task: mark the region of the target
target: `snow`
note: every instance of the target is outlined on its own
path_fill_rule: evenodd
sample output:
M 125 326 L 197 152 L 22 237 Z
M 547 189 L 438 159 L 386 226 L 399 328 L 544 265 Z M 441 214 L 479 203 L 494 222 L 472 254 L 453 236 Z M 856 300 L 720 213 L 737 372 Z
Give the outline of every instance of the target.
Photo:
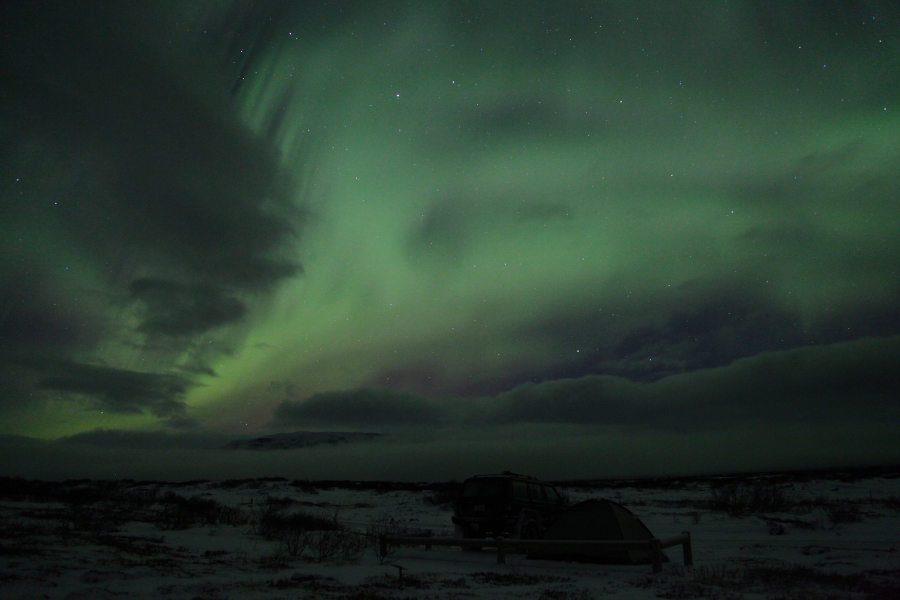
M 494 551 L 470 552 L 452 548 L 397 547 L 381 562 L 366 532 L 431 530 L 435 536 L 452 536 L 449 506 L 428 502 L 436 493 L 427 486 L 330 484 L 271 479 L 221 482 L 70 482 L 48 485 L 46 494 L 10 492 L 23 486 L 21 480 L 0 480 L 0 577 L 0 595 L 3 599 L 152 598 L 192 599 L 319 598 L 500 598 L 575 599 L 610 597 L 629 599 L 670 598 L 892 598 L 900 595 L 900 477 L 894 474 L 853 479 L 820 477 L 728 480 L 701 478 L 679 482 L 608 482 L 559 486 L 574 502 L 603 496 L 627 506 L 660 539 L 691 532 L 695 567 L 684 568 L 680 545 L 666 551 L 671 560 L 655 575 L 650 565 L 622 566 L 530 560 L 520 554 L 506 554 L 506 564 L 497 564 Z M 267 510 L 286 515 L 302 511 L 323 521 L 341 523 L 348 544 L 366 547 L 346 556 L 316 556 L 313 550 L 291 558 L 278 531 L 265 535 L 259 524 Z M 753 511 L 735 516 L 710 507 L 711 494 L 723 485 L 769 485 L 789 497 L 789 505 L 778 512 Z M 232 507 L 232 519 L 202 517 L 209 506 Z M 198 512 L 180 512 L 192 496 Z M 202 515 L 192 523 L 185 515 Z

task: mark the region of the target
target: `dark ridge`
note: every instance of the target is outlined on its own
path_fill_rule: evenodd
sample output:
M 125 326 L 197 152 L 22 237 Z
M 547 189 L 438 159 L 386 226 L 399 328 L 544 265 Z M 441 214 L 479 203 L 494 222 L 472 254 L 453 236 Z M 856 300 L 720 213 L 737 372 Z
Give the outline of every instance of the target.
M 452 491 L 461 487 L 461 483 L 456 481 L 438 482 L 419 482 L 413 483 L 407 482 L 370 481 L 332 480 L 296 480 L 290 485 L 301 488 L 332 489 L 336 488 L 342 489 L 386 492 L 397 491 Z
M 592 489 L 613 489 L 624 488 L 647 489 L 672 489 L 701 484 L 708 484 L 715 487 L 740 483 L 765 483 L 769 484 L 790 483 L 800 483 L 824 479 L 841 481 L 846 483 L 878 477 L 888 479 L 900 478 L 900 465 L 880 465 L 876 466 L 830 469 L 808 469 L 792 471 L 782 471 L 743 473 L 731 473 L 693 476 L 671 476 L 665 477 L 621 479 L 623 478 L 573 480 L 557 480 L 550 482 L 561 487 L 578 487 Z
M 718 487 L 740 484 L 769 484 L 800 483 L 818 480 L 835 480 L 848 483 L 873 478 L 900 479 L 900 465 L 881 465 L 857 468 L 817 469 L 748 473 L 732 473 L 711 475 L 640 478 L 554 480 L 548 481 L 556 486 L 592 489 L 677 489 L 703 484 Z M 14 500 L 27 498 L 46 501 L 77 497 L 86 500 L 113 497 L 134 487 L 153 486 L 188 487 L 206 484 L 209 488 L 230 489 L 239 488 L 258 489 L 267 483 L 289 482 L 285 477 L 269 477 L 213 481 L 202 479 L 177 482 L 153 480 L 136 481 L 132 479 L 112 480 L 73 479 L 62 481 L 28 480 L 20 477 L 0 477 L 0 498 Z M 430 491 L 435 492 L 458 491 L 462 483 L 457 481 L 431 482 L 400 482 L 373 480 L 297 480 L 290 481 L 290 486 L 303 490 L 318 490 L 341 489 L 383 492 L 403 491 L 420 492 Z

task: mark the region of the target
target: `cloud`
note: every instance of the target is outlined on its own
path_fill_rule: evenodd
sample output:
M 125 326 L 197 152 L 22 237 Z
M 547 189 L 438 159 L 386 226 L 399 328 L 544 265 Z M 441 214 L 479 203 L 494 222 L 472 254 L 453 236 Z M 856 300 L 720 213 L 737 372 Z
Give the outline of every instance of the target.
M 125 449 L 216 448 L 221 446 L 232 438 L 220 434 L 198 433 L 173 433 L 169 431 L 136 431 L 101 428 L 61 438 L 55 441 L 66 444 L 76 444 L 111 449 L 120 448 Z
M 448 409 L 426 398 L 412 394 L 381 389 L 361 389 L 357 390 L 328 392 L 313 395 L 304 401 L 286 400 L 276 410 L 272 425 L 276 427 L 297 426 L 330 426 L 339 424 L 356 427 L 380 427 L 420 425 L 439 425 L 447 419 Z
M 621 376 L 634 381 L 651 381 L 677 373 L 726 365 L 739 358 L 752 356 L 762 351 L 784 349 L 801 344 L 804 340 L 800 317 L 796 312 L 765 294 L 764 288 L 751 281 L 725 280 L 716 281 L 689 281 L 675 289 L 669 297 L 650 299 L 652 316 L 642 318 L 631 326 L 604 351 L 600 350 L 592 372 Z
M 211 285 L 183 285 L 173 282 L 148 278 L 133 280 L 129 286 L 132 297 L 142 300 L 146 307 L 145 319 L 139 328 L 143 331 L 175 335 L 194 334 L 238 321 L 246 314 L 247 308 L 243 303 L 231 296 L 224 289 Z
M 450 267 L 459 265 L 462 258 L 477 248 L 478 244 L 489 243 L 501 232 L 543 227 L 549 224 L 557 224 L 569 221 L 576 208 L 564 202 L 559 201 L 553 193 L 538 192 L 522 184 L 511 191 L 483 193 L 470 189 L 462 189 L 432 197 L 418 213 L 405 236 L 406 251 L 414 263 L 426 258 L 425 265 Z
M 454 262 L 461 258 L 469 241 L 471 225 L 471 214 L 462 207 L 458 198 L 443 197 L 434 200 L 424 209 L 420 219 L 414 223 L 408 236 L 408 247 L 412 256 L 416 258 L 422 256 Z
M 529 398 L 543 396 L 569 417 L 642 424 L 670 405 L 651 384 L 768 352 L 900 332 L 895 203 L 900 169 L 885 110 L 896 76 L 876 40 L 898 21 L 885 2 L 850 2 L 832 15 L 767 3 L 733 2 L 726 11 L 622 2 L 521 7 L 500 1 L 472 23 L 469 3 L 450 3 L 440 10 L 282 2 L 93 2 L 38 0 L 3 4 L 0 32 L 0 399 L 4 407 L 74 397 L 125 414 L 155 414 L 172 425 L 189 425 L 183 403 L 196 381 L 222 374 L 206 396 L 212 402 L 264 380 L 290 378 L 309 393 L 338 385 L 392 385 L 423 397 L 294 400 L 280 413 L 286 422 L 330 423 L 351 417 L 380 426 L 549 419 Z M 307 286 L 280 286 L 303 272 L 299 254 L 305 217 L 299 189 L 320 197 L 321 227 L 306 247 L 318 270 Z M 247 337 L 295 352 L 265 350 L 277 359 L 248 360 L 240 344 Z M 727 401 L 711 400 L 701 410 L 715 424 L 741 411 Z M 427 399 L 427 394 L 491 396 L 489 404 Z M 381 310 L 380 301 L 407 297 L 405 311 Z M 8 357 L 26 355 L 45 364 L 27 368 Z M 347 108 L 363 97 L 372 99 L 363 115 Z M 588 400 L 593 393 L 608 394 L 602 408 Z M 781 43 L 787 30 L 804 51 Z M 502 395 L 527 380 L 541 385 Z M 870 11 L 866 28 L 849 24 Z M 784 115 L 802 115 L 784 130 Z M 279 288 L 294 295 L 271 301 Z
M 676 374 L 723 366 L 757 354 L 814 345 L 827 345 L 867 336 L 882 337 L 900 334 L 900 288 L 888 284 L 882 294 L 842 299 L 831 297 L 823 310 L 817 308 L 813 311 L 772 290 L 773 286 L 752 272 L 738 272 L 734 277 L 709 277 L 692 279 L 663 291 L 631 292 L 626 284 L 609 282 L 589 300 L 544 313 L 529 321 L 515 326 L 509 335 L 525 344 L 538 344 L 548 349 L 547 358 L 534 365 L 524 363 L 517 368 L 517 376 L 534 381 L 595 375 L 612 375 L 640 382 L 651 382 Z M 486 373 L 485 387 L 491 386 L 490 377 Z M 498 380 L 508 379 L 495 373 L 493 377 Z
M 650 383 L 636 383 L 605 375 L 524 385 L 498 396 L 498 408 L 492 416 L 495 423 L 536 422 L 622 424 L 690 430 L 727 427 L 750 422 L 810 422 L 877 421 L 897 413 L 900 408 L 900 373 L 900 338 L 866 339 L 823 347 L 811 347 L 766 353 L 738 360 L 727 366 L 681 374 Z
M 614 376 L 592 376 L 524 384 L 490 398 L 447 398 L 440 401 L 405 393 L 382 390 L 363 390 L 317 394 L 304 401 L 286 401 L 278 408 L 273 425 L 343 425 L 357 427 L 393 427 L 418 426 L 443 427 L 499 426 L 521 423 L 589 425 L 616 425 L 684 431 L 717 430 L 754 423 L 806 422 L 832 424 L 851 422 L 876 422 L 900 416 L 900 337 L 865 339 L 831 345 L 765 353 L 735 361 L 730 365 L 675 375 L 653 382 L 641 383 Z
M 452 431 L 426 440 L 392 437 L 360 446 L 341 444 L 282 451 L 277 454 L 194 447 L 188 444 L 156 447 L 151 440 L 118 446 L 109 435 L 109 444 L 41 441 L 33 438 L 0 435 L 0 475 L 45 479 L 91 478 L 96 479 L 180 480 L 252 478 L 279 476 L 291 479 L 346 480 L 375 479 L 393 481 L 444 481 L 510 469 L 547 479 L 630 477 L 724 473 L 897 464 L 900 448 L 893 424 L 852 428 L 802 425 L 750 427 L 686 436 L 671 432 L 602 427 L 590 432 L 560 425 L 509 426 L 500 436 L 488 436 L 482 428 L 466 432 Z
M 182 398 L 192 386 L 191 381 L 178 375 L 144 372 L 77 363 L 72 360 L 31 356 L 27 357 L 7 357 L 7 362 L 22 367 L 35 382 L 35 389 L 74 395 L 74 397 L 90 399 L 92 409 L 124 414 L 140 414 L 146 412 L 165 419 L 180 427 L 188 426 L 192 423 L 186 416 L 186 406 Z
M 0 25 L 0 152 L 4 155 L 0 191 L 0 301 L 0 389 L 6 406 L 38 403 L 57 392 L 91 398 L 94 406 L 122 414 L 148 412 L 175 426 L 188 426 L 183 397 L 192 384 L 185 374 L 214 375 L 208 364 L 218 348 L 233 349 L 253 312 L 284 281 L 303 272 L 295 249 L 305 217 L 275 146 L 251 132 L 240 120 L 232 99 L 227 45 L 201 47 L 205 41 L 172 28 L 175 5 L 37 1 L 24 4 L 4 3 Z M 226 10 L 235 37 L 251 25 L 241 19 L 260 19 L 259 11 Z M 150 373 L 130 370 L 136 350 L 147 355 Z M 31 356 L 29 370 L 9 358 Z

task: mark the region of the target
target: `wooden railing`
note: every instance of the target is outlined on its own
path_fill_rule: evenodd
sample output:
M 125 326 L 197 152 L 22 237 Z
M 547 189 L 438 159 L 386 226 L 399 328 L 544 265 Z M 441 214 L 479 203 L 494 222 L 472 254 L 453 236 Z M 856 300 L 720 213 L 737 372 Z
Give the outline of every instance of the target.
M 654 573 L 662 571 L 663 554 L 661 550 L 682 544 L 684 565 L 693 566 L 691 539 L 689 532 L 684 532 L 680 535 L 664 539 L 653 538 L 649 540 L 610 541 L 606 540 L 518 540 L 501 538 L 444 538 L 432 537 L 428 532 L 423 534 L 400 536 L 380 536 L 380 553 L 383 558 L 387 555 L 389 545 L 424 545 L 428 551 L 434 546 L 444 546 L 468 548 L 496 547 L 498 564 L 505 564 L 505 551 L 522 550 L 536 550 L 562 552 L 582 550 L 601 549 L 644 550 L 650 554 Z

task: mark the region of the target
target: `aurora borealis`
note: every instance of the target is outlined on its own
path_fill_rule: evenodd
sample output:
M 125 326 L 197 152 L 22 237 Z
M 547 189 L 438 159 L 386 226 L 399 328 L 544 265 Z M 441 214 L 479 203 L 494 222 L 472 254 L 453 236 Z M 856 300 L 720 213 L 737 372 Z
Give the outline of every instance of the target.
M 638 472 L 868 463 L 900 460 L 900 252 L 900 10 L 893 2 L 394 2 L 184 1 L 124 3 L 72 1 L 9 3 L 3 8 L 0 101 L 0 434 L 77 441 L 92 448 L 203 439 L 305 429 L 379 431 L 401 440 L 315 460 L 332 465 L 352 460 L 379 476 L 405 475 L 386 464 L 409 450 L 460 469 L 433 470 L 435 478 L 477 468 L 516 468 L 551 476 L 593 476 L 599 454 L 615 456 Z

